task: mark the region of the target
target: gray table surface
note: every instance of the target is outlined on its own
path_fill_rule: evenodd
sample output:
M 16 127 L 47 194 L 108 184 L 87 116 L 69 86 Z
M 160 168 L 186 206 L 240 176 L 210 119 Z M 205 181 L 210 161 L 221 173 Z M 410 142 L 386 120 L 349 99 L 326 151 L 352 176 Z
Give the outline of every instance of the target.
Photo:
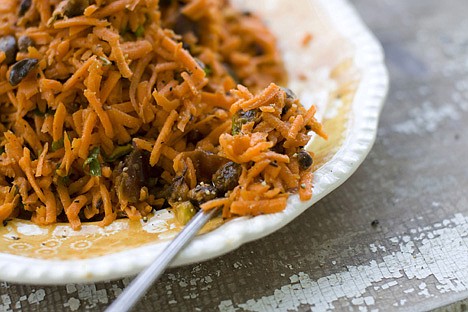
M 266 238 L 250 243 L 224 256 L 202 263 L 169 270 L 159 283 L 153 287 L 138 307 L 137 311 L 309 311 L 323 311 L 333 309 L 340 311 L 358 311 L 427 310 L 453 303 L 468 297 L 468 169 L 466 157 L 468 152 L 468 2 L 464 0 L 353 0 L 357 9 L 382 43 L 386 53 L 391 79 L 389 96 L 382 114 L 376 144 L 365 162 L 347 182 L 287 226 Z M 57 311 L 102 310 L 121 292 L 130 279 L 95 284 L 74 284 L 54 287 L 34 286 L 0 283 L 0 311 L 27 311 L 40 310 Z M 460 304 L 451 310 L 465 310 L 467 305 Z M 372 220 L 379 220 L 379 225 L 371 226 Z

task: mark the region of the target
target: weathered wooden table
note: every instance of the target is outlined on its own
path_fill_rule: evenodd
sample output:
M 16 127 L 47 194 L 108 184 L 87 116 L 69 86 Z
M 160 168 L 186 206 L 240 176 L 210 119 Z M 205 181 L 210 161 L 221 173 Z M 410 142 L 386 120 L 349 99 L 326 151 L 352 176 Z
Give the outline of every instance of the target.
M 169 270 L 162 280 L 152 288 L 138 307 L 138 311 L 291 311 L 323 311 L 331 309 L 350 311 L 428 310 L 458 301 L 461 310 L 465 307 L 459 300 L 468 297 L 468 76 L 468 3 L 464 0 L 394 0 L 390 1 L 356 0 L 352 1 L 384 46 L 391 77 L 391 87 L 387 103 L 383 111 L 377 141 L 370 155 L 357 172 L 342 186 L 283 229 L 263 239 L 246 245 L 231 253 L 207 262 Z M 122 290 L 131 279 L 87 285 L 70 284 L 65 287 L 28 286 L 0 283 L 0 311 L 24 311 L 43 310 L 56 311 L 103 310 Z

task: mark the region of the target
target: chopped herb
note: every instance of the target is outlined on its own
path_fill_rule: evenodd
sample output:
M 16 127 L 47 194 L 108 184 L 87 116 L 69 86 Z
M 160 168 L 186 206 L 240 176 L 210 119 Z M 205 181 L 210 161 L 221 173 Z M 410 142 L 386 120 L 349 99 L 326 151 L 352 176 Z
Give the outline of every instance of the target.
M 0 155 L 4 153 L 5 151 L 5 147 L 4 146 L 0 146 Z
M 69 186 L 71 182 L 70 178 L 68 177 L 70 176 L 59 176 L 57 181 L 59 185 Z
M 174 208 L 175 216 L 177 221 L 182 225 L 186 225 L 193 217 L 196 213 L 196 209 L 190 201 L 184 201 L 186 202 L 177 203 Z
M 209 65 L 205 65 L 205 68 L 203 69 L 205 73 L 206 76 L 210 76 L 212 73 L 213 72 L 211 66 Z
M 132 145 L 130 144 L 122 146 L 118 146 L 113 150 L 112 154 L 108 157 L 106 159 L 107 162 L 113 162 L 122 157 L 130 153 L 133 149 Z
M 244 124 L 254 121 L 252 122 L 257 122 L 259 118 L 258 110 L 254 109 L 254 110 L 243 111 L 241 110 L 232 116 L 232 127 L 231 131 L 232 135 L 237 135 L 241 133 L 242 127 Z
M 99 163 L 98 157 L 100 153 L 100 149 L 99 147 L 95 147 L 90 153 L 88 157 L 85 161 L 83 165 L 83 167 L 89 166 L 89 174 L 93 176 L 101 176 L 102 174 L 100 162 Z
M 62 138 L 56 141 L 52 142 L 51 147 L 52 152 L 54 152 L 63 148 L 64 146 L 64 139 Z
M 101 60 L 104 66 L 108 66 L 112 65 L 112 62 L 110 60 L 105 57 L 101 56 L 97 57 Z
M 136 37 L 143 37 L 145 29 L 144 29 L 143 25 L 139 25 L 135 32 Z
M 205 73 L 206 76 L 210 76 L 211 75 L 213 71 L 210 65 L 208 65 L 201 61 L 200 59 L 196 58 L 195 59 L 196 62 Z

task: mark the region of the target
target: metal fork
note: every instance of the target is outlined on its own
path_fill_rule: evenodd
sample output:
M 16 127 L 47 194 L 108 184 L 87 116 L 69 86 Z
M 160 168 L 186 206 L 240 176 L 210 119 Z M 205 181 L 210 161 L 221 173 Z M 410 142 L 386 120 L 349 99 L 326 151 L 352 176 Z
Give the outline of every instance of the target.
M 130 311 L 155 281 L 159 279 L 169 264 L 178 254 L 194 237 L 199 231 L 212 217 L 218 213 L 220 209 L 218 208 L 207 212 L 200 210 L 183 229 L 176 237 L 163 251 L 155 260 L 152 264 L 140 273 L 123 292 L 106 310 L 106 312 L 122 312 Z

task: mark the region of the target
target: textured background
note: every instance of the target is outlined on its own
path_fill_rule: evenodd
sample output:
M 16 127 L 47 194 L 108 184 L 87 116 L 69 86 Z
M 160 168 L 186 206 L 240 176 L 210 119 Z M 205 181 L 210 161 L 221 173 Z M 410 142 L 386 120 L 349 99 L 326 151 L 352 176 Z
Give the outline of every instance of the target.
M 170 270 L 149 292 L 138 307 L 138 311 L 290 311 L 323 311 L 331 309 L 349 311 L 427 310 L 453 303 L 468 297 L 468 169 L 466 157 L 468 153 L 468 26 L 466 0 L 353 0 L 357 9 L 384 46 L 391 78 L 391 86 L 387 103 L 383 111 L 376 144 L 366 161 L 346 183 L 283 229 L 261 240 L 247 244 L 225 256 L 203 263 Z M 88 285 L 74 284 L 56 287 L 28 286 L 6 283 L 0 283 L 0 311 L 23 311 L 44 310 L 55 311 L 102 310 L 119 294 L 130 279 Z M 459 301 L 449 310 L 466 310 L 466 305 Z

